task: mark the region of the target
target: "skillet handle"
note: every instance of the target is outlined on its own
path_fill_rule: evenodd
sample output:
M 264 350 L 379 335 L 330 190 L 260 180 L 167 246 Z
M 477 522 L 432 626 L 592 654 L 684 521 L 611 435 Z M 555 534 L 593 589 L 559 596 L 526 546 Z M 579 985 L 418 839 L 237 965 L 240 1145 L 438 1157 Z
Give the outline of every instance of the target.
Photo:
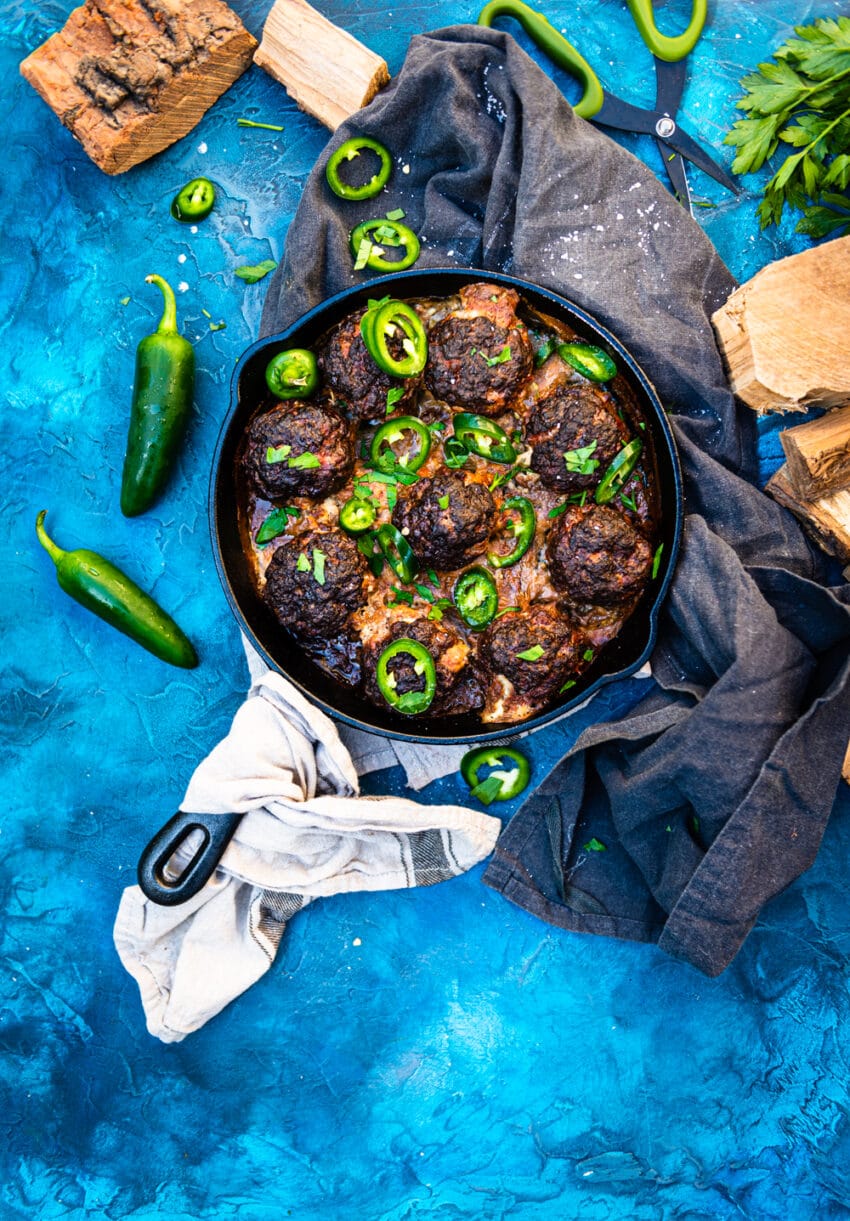
M 147 898 L 160 905 L 171 906 L 184 902 L 198 893 L 211 877 L 243 815 L 239 814 L 191 814 L 179 811 L 157 833 L 144 849 L 139 860 L 137 874 L 139 886 Z M 167 863 L 191 833 L 201 831 L 202 838 L 190 861 L 175 878 L 170 878 L 166 872 Z

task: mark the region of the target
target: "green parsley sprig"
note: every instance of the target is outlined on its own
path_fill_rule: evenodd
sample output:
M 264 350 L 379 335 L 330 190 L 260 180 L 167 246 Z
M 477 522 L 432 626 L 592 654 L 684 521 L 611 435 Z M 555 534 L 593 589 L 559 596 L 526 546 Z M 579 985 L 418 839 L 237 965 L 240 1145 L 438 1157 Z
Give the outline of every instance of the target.
M 736 121 L 724 141 L 738 149 L 731 170 L 742 175 L 759 170 L 783 142 L 793 149 L 767 183 L 757 213 L 762 229 L 780 222 L 785 206 L 803 213 L 795 230 L 814 239 L 850 233 L 850 17 L 822 18 L 811 25 L 795 27 L 796 36 L 779 47 L 770 62 L 759 64 L 758 69 L 740 82 L 747 93 L 736 105 L 749 116 Z

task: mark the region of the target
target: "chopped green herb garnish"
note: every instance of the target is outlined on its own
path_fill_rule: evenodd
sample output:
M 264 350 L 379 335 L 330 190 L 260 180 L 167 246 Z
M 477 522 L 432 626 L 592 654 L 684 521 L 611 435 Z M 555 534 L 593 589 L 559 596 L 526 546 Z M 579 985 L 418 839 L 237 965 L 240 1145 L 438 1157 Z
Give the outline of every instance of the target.
M 591 662 L 594 658 L 595 654 L 593 648 L 588 648 L 583 652 L 582 656 L 584 661 Z
M 595 438 L 589 445 L 565 452 L 564 456 L 567 472 L 585 475 L 592 475 L 599 465 L 599 461 L 591 456 L 598 446 Z
M 274 464 L 279 463 L 287 459 L 291 452 L 291 445 L 283 445 L 278 447 L 268 446 L 266 453 L 266 460 L 267 464 Z
M 489 489 L 491 492 L 502 486 L 511 480 L 516 475 L 524 469 L 522 465 L 518 464 L 503 472 L 497 474 L 489 485 Z
M 590 852 L 603 852 L 608 850 L 605 845 L 594 836 L 592 839 L 583 845 L 583 850 Z
M 386 414 L 389 415 L 393 410 L 395 406 L 405 393 L 403 387 L 392 387 L 387 391 L 386 402 Z
M 501 610 L 494 616 L 494 620 L 498 619 L 507 614 L 512 613 L 518 613 L 520 609 L 518 606 L 508 606 Z
M 444 598 L 438 598 L 434 604 L 430 609 L 428 613 L 428 619 L 439 621 L 443 619 L 443 611 L 452 607 L 452 603 L 450 599 Z
M 637 505 L 633 496 L 624 493 L 620 493 L 620 498 L 622 502 L 631 512 L 636 513 L 637 511 Z
M 404 604 L 413 606 L 414 596 L 411 591 L 402 589 L 393 585 L 391 588 L 393 597 L 386 600 L 387 607 L 393 607 Z
M 316 469 L 320 467 L 321 463 L 320 458 L 312 452 L 307 451 L 293 458 L 289 458 L 288 466 L 293 469 Z
M 326 555 L 321 550 L 314 548 L 312 552 L 313 560 L 313 576 L 319 585 L 325 585 L 325 567 Z
M 250 284 L 257 283 L 277 267 L 277 263 L 272 260 L 265 260 L 260 263 L 255 265 L 244 265 L 236 268 L 234 274 L 246 283 Z
M 449 501 L 450 499 L 449 494 L 445 494 L 438 497 L 438 504 L 440 508 L 446 510 L 449 506 Z
M 576 679 L 569 679 L 563 684 L 559 690 L 559 694 L 562 694 L 576 685 Z
M 311 565 L 309 560 L 305 553 L 301 552 L 298 557 L 296 564 L 296 567 L 299 572 L 307 572 L 311 571 Z
M 498 798 L 502 790 L 503 779 L 498 775 L 493 773 L 476 785 L 470 791 L 470 795 L 476 798 L 484 804 L 487 805 Z
M 284 126 L 254 121 L 240 117 L 236 119 L 237 126 L 248 128 L 253 128 L 269 130 L 279 132 L 284 131 Z
M 273 509 L 264 520 L 256 534 L 255 539 L 259 545 L 267 543 L 280 535 L 287 528 L 290 516 L 296 517 L 301 513 L 297 507 L 287 505 Z
M 130 296 L 126 296 L 119 300 L 122 306 L 126 306 L 130 302 L 131 298 Z
M 489 357 L 481 353 L 482 358 L 489 367 L 509 362 L 511 358 L 511 349 L 510 344 L 506 343 L 500 352 L 495 357 Z
M 226 329 L 226 322 L 222 320 L 216 323 L 209 321 L 209 331 L 215 332 Z
M 554 519 L 560 516 L 566 511 L 570 504 L 569 500 L 568 500 L 550 510 L 547 514 L 547 518 Z
M 414 587 L 423 599 L 430 603 L 435 602 L 435 597 L 432 591 L 426 586 L 420 583 L 414 583 Z
M 531 662 L 537 661 L 544 656 L 545 651 L 543 647 L 538 644 L 520 652 L 515 653 L 517 658 Z
M 373 250 L 380 255 L 384 252 L 378 247 L 374 246 L 369 238 L 364 237 L 359 244 L 354 265 L 354 270 L 361 270 L 366 267 Z
M 438 588 L 440 583 L 439 578 L 433 568 L 428 568 L 426 571 L 426 575 L 431 584 Z
M 660 567 L 662 553 L 665 545 L 661 542 L 656 550 L 653 558 L 651 576 L 653 580 L 657 577 Z

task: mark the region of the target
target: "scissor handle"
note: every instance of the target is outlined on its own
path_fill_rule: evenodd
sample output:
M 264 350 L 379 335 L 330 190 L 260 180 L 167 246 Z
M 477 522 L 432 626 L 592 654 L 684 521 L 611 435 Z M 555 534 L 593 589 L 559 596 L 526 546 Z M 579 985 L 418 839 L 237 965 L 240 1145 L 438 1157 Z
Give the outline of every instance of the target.
M 684 58 L 693 50 L 703 30 L 707 13 L 707 0 L 692 0 L 692 11 L 689 23 L 685 31 L 677 36 L 666 36 L 659 31 L 655 23 L 652 0 L 627 0 L 628 7 L 644 42 L 651 52 L 660 59 L 669 62 L 676 62 Z
M 578 115 L 586 119 L 592 118 L 601 109 L 604 99 L 602 87 L 593 69 L 569 41 L 554 28 L 544 14 L 533 10 L 521 0 L 490 0 L 478 16 L 478 24 L 489 27 L 495 19 L 501 16 L 510 17 L 519 22 L 529 36 L 548 56 L 552 61 L 576 79 L 583 87 L 582 98 L 572 107 Z

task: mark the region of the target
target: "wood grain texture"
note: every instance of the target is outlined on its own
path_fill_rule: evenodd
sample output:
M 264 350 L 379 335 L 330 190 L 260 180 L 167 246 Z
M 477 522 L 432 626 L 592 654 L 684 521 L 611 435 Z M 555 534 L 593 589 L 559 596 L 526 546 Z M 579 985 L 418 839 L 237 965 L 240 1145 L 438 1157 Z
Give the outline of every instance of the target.
M 809 500 L 821 498 L 850 485 L 850 406 L 826 413 L 817 419 L 780 432 L 780 440 L 787 460 L 788 476 L 800 496 Z
M 367 104 L 390 79 L 386 62 L 346 32 L 333 24 L 303 0 L 276 0 L 267 17 L 255 62 L 283 85 L 297 105 L 334 131 L 346 118 Z
M 807 500 L 798 495 L 788 475 L 787 465 L 782 465 L 766 484 L 766 491 L 775 499 L 793 512 L 816 543 L 826 551 L 843 562 L 850 562 L 850 490 L 843 489 L 829 496 L 813 500 Z
M 250 65 L 257 42 L 222 0 L 89 0 L 71 13 L 64 27 L 28 56 L 19 69 L 102 170 L 116 175 L 151 157 L 187 134 L 216 100 Z
M 850 362 L 847 357 L 850 328 L 850 238 L 845 236 L 770 264 L 734 292 L 712 319 L 734 393 L 740 400 L 757 411 L 805 411 L 816 406 L 833 408 L 850 404 Z

